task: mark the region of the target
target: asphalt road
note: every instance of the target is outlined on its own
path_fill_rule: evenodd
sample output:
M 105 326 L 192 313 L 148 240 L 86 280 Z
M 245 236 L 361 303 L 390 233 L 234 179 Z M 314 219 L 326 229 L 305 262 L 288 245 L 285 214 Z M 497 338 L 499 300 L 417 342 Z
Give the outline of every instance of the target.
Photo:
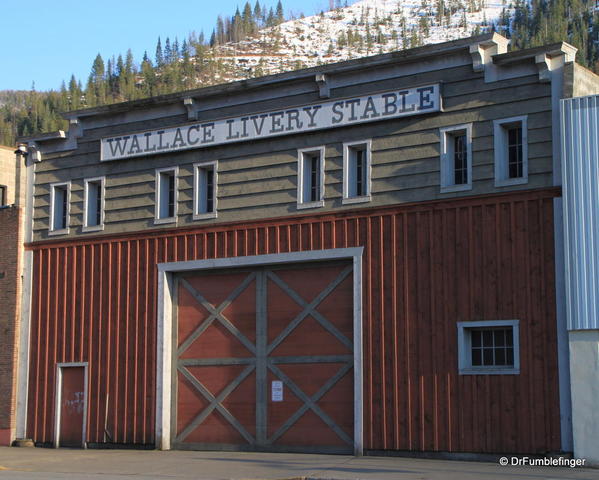
M 0 447 L 0 479 L 37 480 L 71 480 L 78 479 L 109 480 L 139 480 L 170 479 L 219 480 L 224 479 L 247 480 L 301 479 L 370 480 L 504 480 L 543 480 L 564 479 L 599 480 L 599 469 L 558 467 L 502 466 L 498 463 L 416 459 L 391 457 L 360 457 L 325 455 L 166 451 L 100 450 L 83 450 Z

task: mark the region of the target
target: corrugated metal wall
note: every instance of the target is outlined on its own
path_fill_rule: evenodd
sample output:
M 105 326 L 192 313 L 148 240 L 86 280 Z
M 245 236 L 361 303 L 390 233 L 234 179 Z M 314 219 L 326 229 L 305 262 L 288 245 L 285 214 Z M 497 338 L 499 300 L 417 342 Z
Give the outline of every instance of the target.
M 146 444 L 154 442 L 156 343 L 156 262 L 364 246 L 364 437 L 366 450 L 400 450 L 470 452 L 539 452 L 560 450 L 554 277 L 553 200 L 556 189 L 532 192 L 331 215 L 315 216 L 191 231 L 163 232 L 84 242 L 33 246 L 35 258 L 28 434 L 38 442 L 52 441 L 56 362 L 89 361 L 89 442 L 104 442 L 104 423 L 113 442 Z M 468 320 L 520 318 L 521 375 L 458 376 L 456 322 Z
M 599 95 L 563 100 L 561 105 L 562 113 L 561 125 L 563 138 L 563 168 L 564 236 L 565 246 L 568 330 L 599 329 Z

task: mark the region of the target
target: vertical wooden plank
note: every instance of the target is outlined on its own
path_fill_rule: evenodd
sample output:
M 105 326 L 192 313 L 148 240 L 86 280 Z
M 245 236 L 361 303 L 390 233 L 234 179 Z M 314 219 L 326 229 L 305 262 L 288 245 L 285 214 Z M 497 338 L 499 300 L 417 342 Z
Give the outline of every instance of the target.
M 419 426 L 419 446 L 422 451 L 430 451 L 432 447 L 432 440 L 434 432 L 434 426 L 431 421 L 433 417 L 432 379 L 431 308 L 430 294 L 431 290 L 430 239 L 430 211 L 422 211 L 417 213 L 416 237 L 417 241 L 416 269 L 418 294 L 416 303 L 417 309 L 415 318 L 418 328 L 414 333 L 416 337 L 415 341 L 418 350 L 417 367 L 419 386 L 418 412 Z M 421 335 L 422 330 L 428 331 L 430 335 Z M 425 291 L 429 294 L 421 295 Z
M 455 274 L 455 209 L 447 206 L 441 210 L 439 233 L 441 237 L 439 256 L 443 268 L 439 273 L 439 293 L 442 303 L 438 311 L 443 320 L 440 329 L 440 334 L 446 341 L 442 343 L 443 353 L 440 358 L 446 364 L 444 374 L 446 386 L 445 397 L 439 399 L 446 407 L 445 421 L 443 427 L 446 437 L 444 450 L 449 451 L 459 448 L 460 440 L 459 432 L 460 418 L 460 410 L 457 406 L 459 402 L 457 385 L 458 381 L 454 366 L 457 365 L 457 357 L 450 345 L 457 345 L 456 326 L 455 301 L 448 300 L 456 297 L 454 292 L 456 287 Z
M 448 367 L 448 361 L 451 357 L 448 348 L 449 339 L 445 333 L 446 318 L 443 313 L 443 308 L 445 301 L 443 294 L 443 272 L 445 268 L 443 261 L 443 248 L 444 244 L 443 227 L 444 210 L 432 210 L 429 234 L 431 273 L 431 289 L 430 293 L 431 309 L 432 370 L 434 376 L 433 395 L 433 416 L 434 430 L 433 447 L 434 451 L 443 450 L 447 451 L 447 432 L 445 428 L 448 408 L 443 407 L 446 392 L 445 371 Z
M 544 280 L 542 297 L 546 301 L 542 302 L 543 308 L 542 319 L 547 332 L 544 357 L 551 360 L 547 366 L 547 375 L 544 395 L 546 407 L 546 421 L 549 425 L 547 443 L 552 445 L 551 451 L 558 451 L 561 447 L 559 389 L 553 386 L 559 385 L 559 373 L 557 347 L 557 332 L 553 327 L 556 323 L 556 312 L 552 306 L 556 304 L 555 275 L 555 254 L 554 229 L 546 227 L 554 223 L 553 198 L 544 198 L 540 200 L 542 207 L 542 216 L 540 220 L 542 243 L 541 257 L 544 261 L 541 275 Z
M 50 279 L 47 269 L 48 265 L 49 249 L 43 251 L 34 252 L 34 265 L 33 270 L 35 275 L 33 284 L 37 287 L 33 296 L 34 302 L 31 308 L 33 312 L 31 326 L 31 344 L 30 363 L 28 409 L 27 431 L 32 437 L 37 439 L 39 434 L 39 417 L 41 413 L 41 405 L 39 404 L 40 390 L 44 387 L 41 381 L 43 342 L 47 328 L 47 316 L 49 315 L 47 297 L 49 293 L 48 283 Z
M 382 296 L 384 286 L 381 280 L 381 271 L 379 264 L 382 255 L 381 232 L 381 216 L 373 216 L 366 219 L 366 236 L 360 240 L 368 245 L 368 260 L 369 264 L 368 273 L 368 301 L 369 307 L 368 311 L 369 325 L 368 347 L 364 354 L 369 358 L 369 380 L 370 394 L 372 405 L 378 405 L 378 408 L 373 408 L 372 422 L 373 438 L 373 449 L 385 449 L 387 432 L 386 417 L 384 370 L 385 345 L 383 325 L 383 317 L 380 306 L 380 300 Z
M 406 354 L 406 318 L 407 301 L 405 276 L 406 266 L 405 260 L 407 256 L 406 233 L 406 212 L 395 215 L 396 256 L 395 277 L 396 304 L 395 329 L 396 333 L 395 346 L 396 356 L 394 360 L 396 393 L 396 409 L 398 418 L 396 448 L 400 450 L 406 450 L 410 447 L 408 443 L 409 435 L 409 419 L 411 414 L 406 397 L 408 377 L 407 372 L 407 366 L 409 359 Z
M 408 416 L 408 441 L 407 445 L 409 450 L 419 449 L 420 443 L 420 419 L 418 413 L 419 398 L 418 391 L 418 365 L 417 360 L 418 356 L 417 341 L 417 303 L 418 293 L 417 274 L 417 213 L 411 212 L 406 214 L 405 235 L 406 250 L 404 280 L 406 287 L 406 313 L 405 317 L 406 353 L 406 372 L 407 384 L 406 389 Z
M 396 354 L 395 348 L 396 344 L 395 328 L 395 291 L 394 286 L 396 254 L 395 249 L 395 219 L 393 215 L 383 215 L 381 219 L 379 244 L 383 254 L 377 259 L 380 281 L 383 287 L 378 294 L 378 301 L 382 319 L 382 334 L 381 343 L 385 346 L 385 351 L 380 353 L 381 357 L 380 362 L 382 366 L 383 399 L 385 406 L 385 423 L 386 429 L 384 443 L 384 449 L 393 449 L 396 441 L 397 413 L 395 409 L 395 401 L 394 366 L 393 361 Z
M 395 450 L 399 449 L 401 432 L 400 425 L 399 399 L 400 393 L 398 387 L 399 365 L 398 367 L 399 358 L 398 317 L 399 313 L 398 304 L 398 260 L 400 249 L 398 242 L 398 217 L 395 213 L 389 216 L 389 222 L 388 243 L 385 248 L 390 252 L 391 256 L 390 260 L 387 264 L 386 275 L 386 281 L 389 286 L 391 291 L 386 303 L 386 311 L 388 312 L 389 328 L 391 339 L 389 361 L 387 378 L 390 384 L 389 389 L 389 400 L 392 411 L 392 438 L 388 448 Z

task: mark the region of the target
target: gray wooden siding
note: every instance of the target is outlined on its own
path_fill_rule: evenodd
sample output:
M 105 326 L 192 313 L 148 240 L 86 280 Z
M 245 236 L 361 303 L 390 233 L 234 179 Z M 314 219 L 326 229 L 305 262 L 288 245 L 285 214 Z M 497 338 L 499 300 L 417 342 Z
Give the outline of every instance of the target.
M 78 141 L 78 150 L 54 157 L 48 156 L 36 167 L 34 241 L 48 238 L 49 208 L 49 183 L 71 180 L 70 232 L 65 238 L 82 235 L 80 227 L 83 223 L 83 186 L 85 178 L 106 176 L 105 229 L 99 234 L 112 234 L 158 228 L 172 228 L 174 224 L 154 225 L 155 169 L 179 165 L 178 214 L 176 226 L 199 226 L 207 224 L 349 209 L 552 186 L 551 107 L 550 84 L 540 84 L 536 75 L 485 84 L 481 74 L 474 73 L 470 65 L 410 76 L 408 85 L 404 78 L 346 86 L 332 91 L 333 97 L 359 95 L 369 92 L 420 84 L 442 82 L 443 112 L 268 139 L 103 163 L 99 161 L 99 137 L 138 131 L 161 125 L 175 125 L 188 122 L 187 116 L 171 116 L 166 119 L 105 126 L 87 131 Z M 528 114 L 529 183 L 524 185 L 494 188 L 493 120 Z M 473 185 L 470 191 L 440 194 L 439 129 L 463 123 L 473 123 Z M 342 205 L 342 142 L 372 138 L 372 201 L 366 204 Z M 297 149 L 325 145 L 325 207 L 297 211 Z M 193 199 L 193 163 L 218 160 L 218 218 L 193 221 L 192 217 Z M 297 88 L 284 105 L 281 98 L 226 107 L 201 114 L 203 120 L 319 101 L 314 92 L 306 93 Z

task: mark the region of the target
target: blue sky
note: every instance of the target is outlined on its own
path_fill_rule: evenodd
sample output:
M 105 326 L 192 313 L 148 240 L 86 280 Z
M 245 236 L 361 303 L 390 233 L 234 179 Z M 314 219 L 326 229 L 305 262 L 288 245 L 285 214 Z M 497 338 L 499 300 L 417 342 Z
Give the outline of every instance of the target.
M 113 55 L 124 54 L 130 47 L 137 62 L 141 60 L 145 49 L 153 60 L 157 38 L 161 36 L 163 44 L 166 37 L 184 39 L 190 31 L 203 32 L 209 36 L 219 14 L 226 16 L 233 15 L 237 6 L 242 10 L 245 0 L 67 0 L 56 2 L 45 0 L 0 0 L 2 19 L 0 30 L 0 90 L 30 90 L 34 81 L 36 90 L 59 89 L 62 81 L 68 82 L 72 73 L 85 84 L 95 55 L 100 52 L 105 61 Z M 286 15 L 290 13 L 310 15 L 326 9 L 329 0 L 282 0 Z M 275 8 L 277 0 L 260 0 L 261 5 Z M 249 0 L 253 8 L 255 0 Z

